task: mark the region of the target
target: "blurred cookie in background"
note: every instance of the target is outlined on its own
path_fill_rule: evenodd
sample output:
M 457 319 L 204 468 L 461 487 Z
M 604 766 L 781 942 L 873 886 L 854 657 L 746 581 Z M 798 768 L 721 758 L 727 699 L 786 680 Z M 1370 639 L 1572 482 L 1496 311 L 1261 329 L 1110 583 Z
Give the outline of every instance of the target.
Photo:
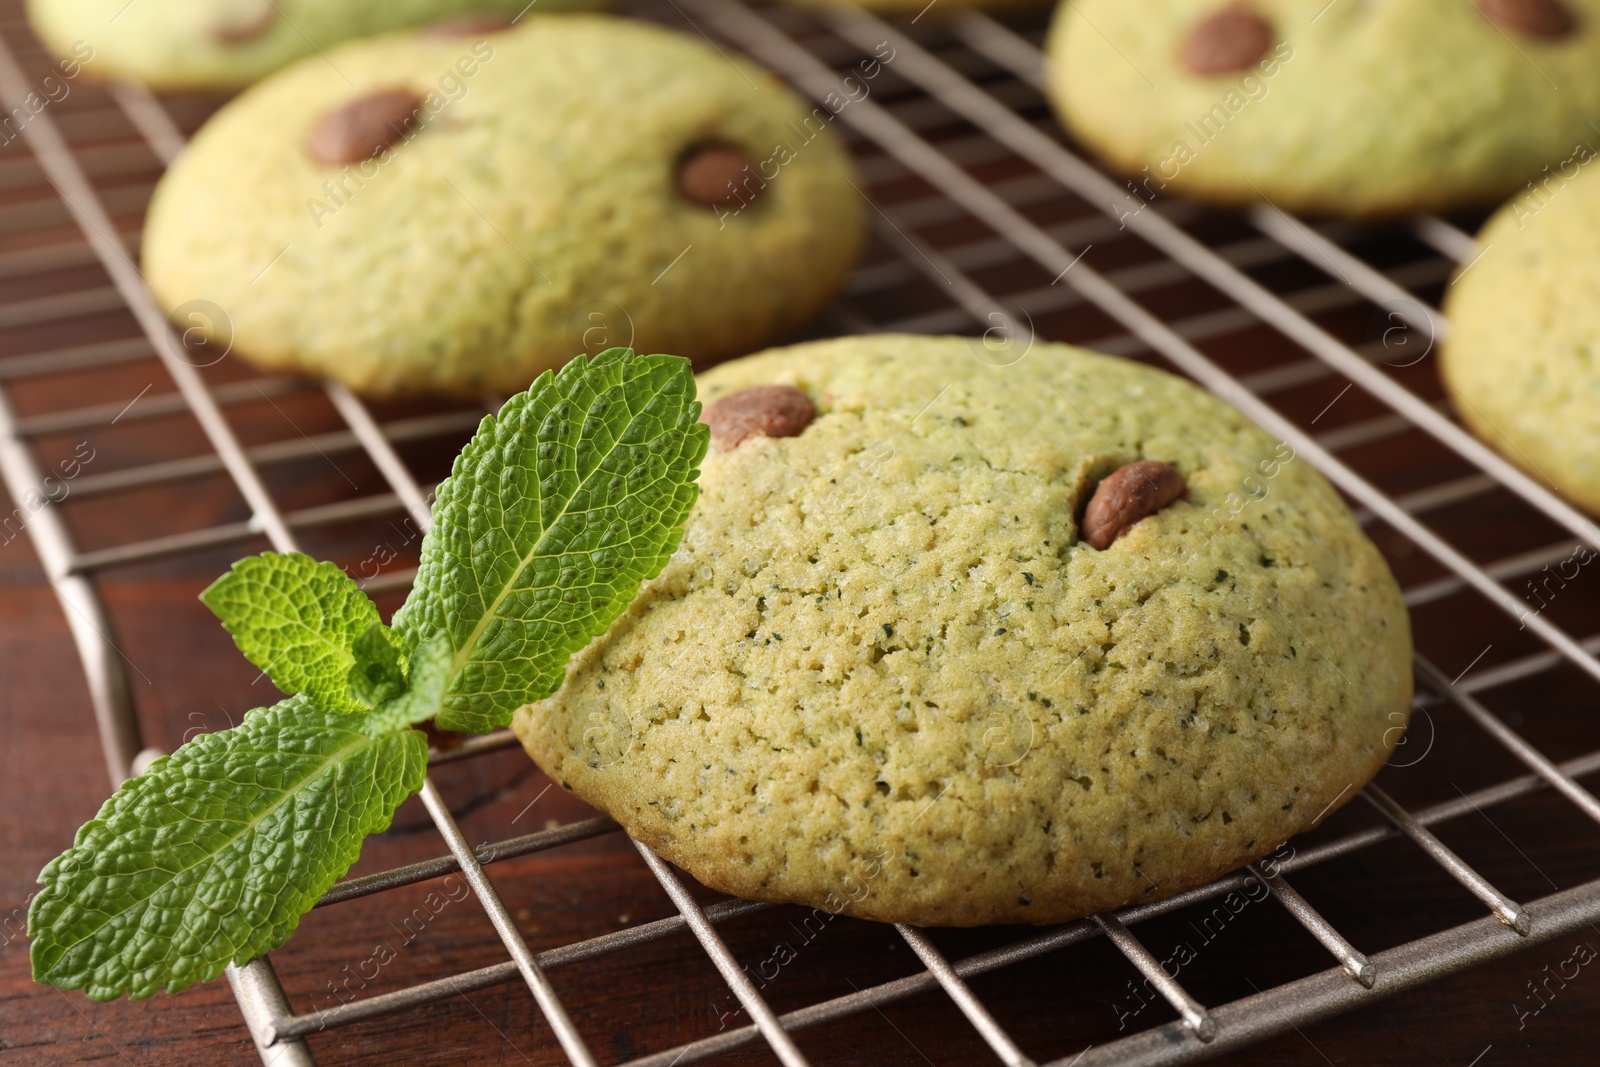
M 1288 211 L 1362 217 L 1492 206 L 1584 145 L 1600 145 L 1600 130 L 1589 122 L 1600 114 L 1600 0 L 1421 0 L 1329 3 L 1325 0 L 1068 0 L 1059 8 L 1049 37 L 1050 95 L 1066 129 L 1126 176 L 1141 199 L 1177 193 L 1231 205 L 1267 202 Z
M 1600 514 L 1600 261 L 1595 242 L 1600 229 L 1600 174 L 1592 151 L 1508 202 L 1481 230 L 1478 255 L 1466 262 L 1447 291 L 1443 309 L 1452 329 L 1441 347 L 1441 373 L 1464 422 L 1514 463 L 1590 511 Z
M 94 51 L 93 73 L 97 78 L 135 81 L 157 89 L 224 89 L 244 86 L 301 57 L 354 38 L 440 21 L 459 30 L 505 26 L 530 6 L 526 0 L 134 0 L 28 0 L 28 18 L 41 40 L 60 56 L 72 55 L 80 42 Z M 610 6 L 603 0 L 539 0 L 538 12 Z
M 215 115 L 160 182 L 147 217 L 143 268 L 159 301 L 170 311 L 200 299 L 221 310 L 236 352 L 264 367 L 333 377 L 370 394 L 513 392 L 580 352 L 621 345 L 708 361 L 753 350 L 798 328 L 830 303 L 863 245 L 865 207 L 827 108 L 809 106 L 773 75 L 688 37 L 628 20 L 592 14 L 527 18 L 514 29 L 486 37 L 409 33 L 360 42 L 303 61 L 246 92 Z

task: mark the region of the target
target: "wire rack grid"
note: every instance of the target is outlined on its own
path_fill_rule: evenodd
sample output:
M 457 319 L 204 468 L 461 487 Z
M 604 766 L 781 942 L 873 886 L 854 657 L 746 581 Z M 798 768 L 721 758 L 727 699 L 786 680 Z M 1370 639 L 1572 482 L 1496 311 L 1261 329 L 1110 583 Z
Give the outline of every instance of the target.
M 1413 610 L 1462 598 L 1518 623 L 1546 647 L 1455 679 L 1418 655 L 1419 708 L 1451 704 L 1528 772 L 1411 812 L 1374 784 L 1361 792 L 1384 823 L 1300 850 L 1277 867 L 1257 865 L 1178 896 L 1036 932 L 998 948 L 951 961 L 917 928 L 896 928 L 922 971 L 777 1015 L 739 964 L 717 926 L 768 906 L 734 899 L 703 906 L 670 867 L 641 845 L 641 857 L 677 910 L 676 916 L 534 954 L 486 872 L 496 863 L 619 830 L 603 817 L 471 847 L 430 776 L 421 797 L 448 850 L 436 859 L 338 882 L 319 908 L 461 871 L 493 924 L 509 960 L 319 1011 L 295 1013 L 265 956 L 227 973 L 263 1063 L 311 1065 L 307 1036 L 503 983 L 523 981 L 571 1063 L 596 1062 L 545 972 L 688 932 L 748 1013 L 751 1023 L 629 1061 L 649 1065 L 683 1064 L 760 1043 L 787 1065 L 806 1063 L 796 1032 L 940 990 L 1004 1064 L 1033 1063 L 968 982 L 977 976 L 1104 936 L 1171 1006 L 1178 1018 L 1071 1057 L 1075 1065 L 1191 1063 L 1544 941 L 1600 919 L 1600 869 L 1585 883 L 1529 901 L 1513 900 L 1445 845 L 1429 827 L 1550 788 L 1598 823 L 1600 802 L 1576 779 L 1600 771 L 1600 747 L 1559 761 L 1518 734 L 1475 694 L 1566 668 L 1600 681 L 1600 633 L 1578 639 L 1506 587 L 1599 540 L 1596 524 L 1473 439 L 1418 387 L 1395 348 L 1442 340 L 1449 324 L 1416 292 L 1437 287 L 1476 250 L 1464 231 L 1440 219 L 1418 217 L 1383 239 L 1410 241 L 1412 254 L 1387 263 L 1363 256 L 1373 234 L 1350 225 L 1306 223 L 1265 207 L 1223 223 L 1183 201 L 1150 202 L 1087 164 L 1060 139 L 1043 105 L 1039 25 L 1009 26 L 975 13 L 930 25 L 890 25 L 864 12 L 755 8 L 736 0 L 682 0 L 639 12 L 746 52 L 819 101 L 840 100 L 842 75 L 867 56 L 885 57 L 883 79 L 862 96 L 857 83 L 833 122 L 859 159 L 879 246 L 824 324 L 829 331 L 990 331 L 1008 352 L 1024 351 L 1044 325 L 1105 351 L 1166 363 L 1231 402 L 1315 464 L 1352 500 L 1364 525 L 1394 530 L 1435 564 L 1434 575 L 1405 589 Z M 32 511 L 26 529 L 63 608 L 83 663 L 112 782 L 149 760 L 99 582 L 117 567 L 261 540 L 280 552 L 297 548 L 297 534 L 353 520 L 402 516 L 427 529 L 428 486 L 401 457 L 400 446 L 460 438 L 485 409 L 432 411 L 384 419 L 342 387 L 262 378 L 212 382 L 144 288 L 127 217 L 143 211 L 151 161 L 170 163 L 196 121 L 134 86 L 111 86 L 85 106 L 32 113 L 20 132 L 32 156 L 0 159 L 1 278 L 66 271 L 67 283 L 0 308 L 0 330 L 25 331 L 125 308 L 139 328 L 130 338 L 64 348 L 37 344 L 0 358 L 0 471 L 15 502 L 48 482 L 40 441 L 124 418 L 191 418 L 205 447 L 192 455 L 76 478 L 77 501 L 208 475 L 226 476 L 249 518 L 78 550 L 62 505 Z M 1330 968 L 1208 1008 L 1168 973 L 1131 927 L 1247 886 L 1256 879 L 1334 959 Z M 1286 875 L 1396 838 L 1408 841 L 1482 903 L 1483 917 L 1367 956 L 1290 885 Z M 155 359 L 174 387 L 123 407 L 99 403 L 20 415 L 9 394 L 39 378 Z M 292 508 L 279 503 L 262 471 L 290 460 L 330 452 L 364 454 L 388 490 Z M 320 388 L 345 426 L 339 431 L 246 447 L 234 427 L 232 408 Z M 1487 560 L 1468 531 L 1439 532 L 1421 517 L 1492 497 L 1560 538 Z M 1389 492 L 1362 473 L 1361 451 L 1416 437 L 1433 444 L 1449 477 Z M 34 88 L 27 62 L 43 59 L 12 10 L 0 29 L 0 95 L 15 108 Z M 1276 355 L 1255 369 L 1230 368 L 1199 346 L 1255 332 Z M 1274 400 L 1343 379 L 1345 387 L 1309 421 Z M 476 757 L 515 744 L 505 731 L 430 754 L 433 765 Z M 1354 388 L 1372 413 L 1317 432 L 1313 427 Z M 1376 313 L 1382 329 L 1353 344 L 1325 320 Z M 369 589 L 403 589 L 413 573 L 402 567 L 372 578 Z M 1313 279 L 1282 293 L 1260 279 L 1309 271 Z M 1181 285 L 1209 294 L 1199 305 L 1165 299 Z

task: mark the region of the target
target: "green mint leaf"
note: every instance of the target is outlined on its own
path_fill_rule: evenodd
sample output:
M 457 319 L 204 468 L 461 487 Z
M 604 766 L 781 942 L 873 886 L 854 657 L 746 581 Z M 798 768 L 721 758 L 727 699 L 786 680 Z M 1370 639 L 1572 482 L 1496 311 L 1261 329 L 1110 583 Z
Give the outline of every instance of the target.
M 170 993 L 217 976 L 229 962 L 246 961 L 287 941 L 302 915 L 357 858 L 366 835 L 385 829 L 403 798 L 421 787 L 426 768 L 426 741 L 422 732 L 406 729 L 370 736 L 359 728 L 363 717 L 320 708 L 303 695 L 250 712 L 238 728 L 199 736 L 121 787 L 77 834 L 73 847 L 45 867 L 28 918 L 34 980 L 63 988 L 83 988 L 92 999 L 149 996 L 165 986 Z
M 374 735 L 401 727 L 418 724 L 439 715 L 446 688 L 453 674 L 454 658 L 453 648 L 441 633 L 417 648 L 412 655 L 407 689 L 377 707 L 363 729 Z
M 365 710 L 350 696 L 348 675 L 355 660 L 351 650 L 354 640 L 380 619 L 375 605 L 345 572 L 330 562 L 318 562 L 300 553 L 266 553 L 240 561 L 201 594 L 201 600 L 219 617 L 241 651 L 286 694 L 306 693 L 322 706 L 342 710 Z
M 406 692 L 407 679 L 402 660 L 402 655 L 391 630 L 375 621 L 356 638 L 351 647 L 354 660 L 347 674 L 348 691 L 351 697 L 368 707 L 375 707 Z
M 424 540 L 413 591 L 393 622 L 409 651 L 440 633 L 452 647 L 452 673 L 436 723 L 443 728 L 480 733 L 508 723 L 515 708 L 556 691 L 570 656 L 604 631 L 636 596 L 640 582 L 658 573 L 677 546 L 688 511 L 696 498 L 698 465 L 708 445 L 708 429 L 700 423 L 692 372 L 686 360 L 662 355 L 635 357 L 628 349 L 610 349 L 589 360 L 581 356 L 508 401 L 497 415 L 486 417 L 436 492 L 433 529 Z

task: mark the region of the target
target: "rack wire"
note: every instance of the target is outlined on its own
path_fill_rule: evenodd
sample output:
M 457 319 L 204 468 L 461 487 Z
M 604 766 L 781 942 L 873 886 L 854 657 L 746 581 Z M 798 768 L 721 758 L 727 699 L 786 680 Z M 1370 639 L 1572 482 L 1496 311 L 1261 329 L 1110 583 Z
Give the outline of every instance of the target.
M 672 0 L 635 11 L 751 55 L 817 101 L 840 100 L 843 74 L 866 57 L 891 55 L 869 93 L 849 92 L 833 123 L 858 156 L 879 246 L 823 325 L 829 332 L 998 330 L 1010 344 L 1029 345 L 1039 324 L 1106 352 L 1165 363 L 1231 402 L 1316 465 L 1348 496 L 1365 526 L 1390 528 L 1434 561 L 1438 574 L 1405 589 L 1413 610 L 1461 597 L 1505 615 L 1547 647 L 1454 678 L 1418 654 L 1419 708 L 1451 704 L 1528 772 L 1411 812 L 1374 784 L 1361 793 L 1384 821 L 1172 897 L 1037 932 L 953 961 L 920 929 L 895 928 L 923 970 L 778 1015 L 766 1002 L 717 928 L 768 906 L 729 898 L 703 907 L 674 870 L 640 844 L 638 853 L 677 911 L 671 917 L 534 953 L 488 874 L 494 864 L 621 830 L 602 816 L 472 848 L 430 776 L 421 798 L 448 851 L 435 859 L 338 882 L 319 908 L 460 872 L 494 926 L 508 960 L 320 1010 L 296 1012 L 266 956 L 227 973 L 263 1063 L 312 1065 L 307 1036 L 513 981 L 525 984 L 572 1064 L 596 1062 L 545 972 L 689 933 L 717 970 L 752 1022 L 628 1061 L 666 1067 L 762 1043 L 786 1065 L 807 1063 L 795 1033 L 940 990 L 1003 1064 L 1034 1063 L 967 983 L 976 977 L 1103 936 L 1172 1008 L 1177 1019 L 1057 1061 L 1079 1065 L 1192 1063 L 1550 939 L 1600 919 L 1600 869 L 1586 883 L 1525 902 L 1509 897 L 1436 837 L 1431 827 L 1550 788 L 1598 824 L 1600 801 L 1577 780 L 1600 771 L 1600 747 L 1559 761 L 1522 737 L 1476 694 L 1569 667 L 1600 681 L 1600 632 L 1577 638 L 1506 587 L 1567 557 L 1573 542 L 1600 547 L 1596 524 L 1466 433 L 1394 356 L 1444 339 L 1450 325 L 1419 293 L 1436 289 L 1477 250 L 1465 232 L 1445 220 L 1420 217 L 1387 232 L 1294 219 L 1267 206 L 1230 219 L 1179 201 L 1150 202 L 1085 162 L 1059 136 L 1041 100 L 1044 67 L 1038 23 L 1003 24 L 981 14 L 892 25 L 862 11 L 752 7 L 739 0 Z M 135 262 L 136 218 L 152 190 L 151 167 L 171 162 L 206 109 L 172 105 L 132 86 L 81 90 L 78 104 L 32 112 L 20 132 L 31 155 L 0 158 L 0 279 L 63 271 L 64 283 L 0 308 L 0 330 L 25 339 L 0 357 L 0 472 L 15 502 L 48 484 L 42 442 L 123 419 L 190 418 L 202 451 L 73 480 L 72 500 L 31 512 L 25 527 L 63 609 L 85 669 L 108 772 L 116 783 L 149 760 L 100 584 L 118 567 L 258 541 L 288 552 L 302 532 L 401 515 L 426 530 L 429 491 L 399 449 L 459 442 L 485 408 L 434 410 L 382 418 L 345 388 L 267 377 L 211 380 L 148 294 Z M 1142 922 L 1244 889 L 1255 880 L 1333 957 L 1329 968 L 1222 1005 L 1205 1006 L 1174 978 L 1133 930 Z M 1392 839 L 1407 840 L 1483 905 L 1482 918 L 1365 955 L 1291 886 L 1289 875 Z M 65 513 L 83 501 L 204 477 L 224 477 L 249 517 L 78 549 Z M 154 359 L 173 386 L 154 395 L 19 414 L 10 395 L 36 380 Z M 295 459 L 352 452 L 369 458 L 388 490 L 289 507 L 263 472 Z M 229 412 L 244 403 L 298 396 L 320 388 L 345 428 L 246 447 Z M 1560 538 L 1483 561 L 1469 524 L 1423 521 L 1494 498 Z M 1363 450 L 1423 440 L 1448 477 L 1390 492 L 1361 471 Z M 47 62 L 9 5 L 0 28 L 0 97 L 18 106 Z M 119 309 L 132 313 L 137 335 L 65 348 L 48 346 L 50 324 Z M 1201 346 L 1254 333 L 1276 355 L 1262 365 L 1237 370 Z M 429 756 L 433 766 L 479 757 L 515 744 L 504 731 Z M 1312 419 L 1290 415 L 1287 396 L 1344 380 L 1345 387 Z M 1353 389 L 1373 414 L 1313 429 Z M 1359 343 L 1324 320 L 1376 315 L 1382 328 Z M 402 566 L 368 580 L 370 589 L 404 589 L 413 573 Z M 1260 276 L 1311 278 L 1279 293 Z M 1185 285 L 1208 300 L 1168 299 Z M 1395 242 L 1410 242 L 1411 255 L 1388 256 Z

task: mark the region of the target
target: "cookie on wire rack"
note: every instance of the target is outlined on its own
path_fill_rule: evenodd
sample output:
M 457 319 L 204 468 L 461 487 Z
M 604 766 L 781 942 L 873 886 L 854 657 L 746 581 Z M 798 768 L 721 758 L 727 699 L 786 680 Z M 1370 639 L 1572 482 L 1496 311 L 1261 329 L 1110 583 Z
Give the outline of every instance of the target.
M 628 19 L 574 14 L 529 18 L 502 34 L 453 37 L 411 32 L 359 42 L 302 61 L 253 87 L 212 117 L 159 183 L 144 231 L 144 269 L 155 294 L 181 325 L 227 332 L 235 352 L 263 367 L 333 377 L 369 394 L 515 392 L 578 352 L 620 345 L 708 360 L 747 352 L 779 339 L 828 305 L 856 259 L 864 237 L 864 203 L 827 109 L 809 106 L 768 72 L 683 35 Z
M 885 335 L 827 341 L 771 351 L 705 371 L 699 382 L 713 441 L 680 551 L 604 637 L 573 658 L 558 694 L 519 711 L 512 725 L 531 757 L 557 781 L 707 885 L 735 895 L 917 924 L 1051 923 L 1181 892 L 1268 853 L 1354 794 L 1382 765 L 1407 724 L 1412 687 L 1409 621 L 1393 576 L 1332 488 L 1307 463 L 1221 402 L 1172 375 L 1062 345 L 1038 344 L 1011 367 L 979 362 L 966 339 Z
M 1445 295 L 1443 310 L 1452 330 L 1440 347 L 1440 372 L 1463 421 L 1511 461 L 1591 512 L 1600 513 L 1600 276 L 1594 237 L 1600 226 L 1600 179 L 1590 154 L 1583 165 L 1538 183 L 1503 206 L 1478 234 L 1479 252 L 1463 264 Z M 1586 563 L 1594 552 L 1580 545 Z
M 128 80 L 165 90 L 226 89 L 247 85 L 293 61 L 354 38 L 437 22 L 445 33 L 505 26 L 530 6 L 526 0 L 135 0 L 28 0 L 28 20 L 45 45 L 61 55 L 76 55 L 75 46 L 86 45 L 94 55 L 85 68 L 92 78 Z M 609 6 L 601 0 L 540 0 L 538 12 Z
M 1130 193 L 1147 202 L 1165 194 L 1189 195 L 1226 204 L 1270 203 L 1287 211 L 1356 216 L 1377 216 L 1489 206 L 1578 153 L 1600 146 L 1593 120 L 1600 112 L 1600 0 L 1407 0 L 1403 2 L 1328 3 L 1323 0 L 1064 0 L 1049 35 L 1049 94 L 1066 129 L 1129 178 Z

